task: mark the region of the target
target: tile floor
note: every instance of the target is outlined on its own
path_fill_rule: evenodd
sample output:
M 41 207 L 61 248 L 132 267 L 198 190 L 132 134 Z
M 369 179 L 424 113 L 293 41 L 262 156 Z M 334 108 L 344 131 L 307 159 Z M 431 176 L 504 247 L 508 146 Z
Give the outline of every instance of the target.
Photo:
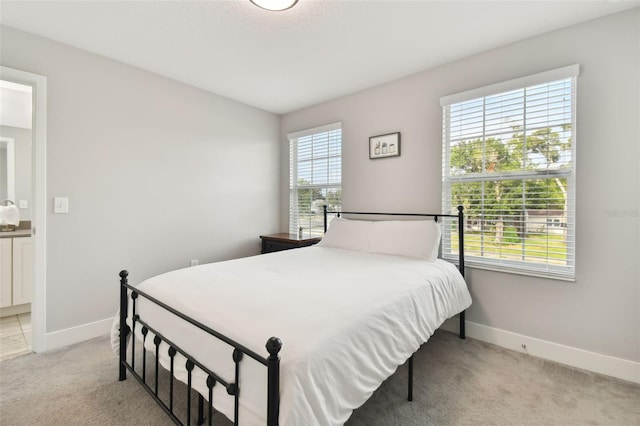
M 24 314 L 9 316 L 0 318 L 0 361 L 31 353 L 31 342 L 32 338 L 31 329 L 31 317 L 29 312 Z

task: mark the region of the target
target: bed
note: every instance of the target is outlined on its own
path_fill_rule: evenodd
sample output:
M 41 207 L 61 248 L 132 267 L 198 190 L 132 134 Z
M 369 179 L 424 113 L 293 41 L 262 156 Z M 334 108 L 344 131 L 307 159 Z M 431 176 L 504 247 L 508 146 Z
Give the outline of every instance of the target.
M 428 216 L 435 219 L 426 221 L 362 220 L 345 219 L 346 215 L 368 214 L 368 218 L 379 213 L 344 212 L 335 219 L 319 245 L 182 269 L 151 278 L 135 286 L 128 284 L 128 272 L 121 271 L 121 308 L 114 325 L 113 341 L 120 355 L 119 379 L 123 381 L 130 372 L 177 424 L 192 423 L 191 394 L 198 392 L 197 424 L 211 421 L 214 408 L 237 425 L 342 425 L 399 366 L 409 361 L 408 399 L 412 399 L 412 355 L 446 319 L 460 313 L 460 335 L 464 339 L 464 311 L 472 302 L 463 277 L 464 265 L 462 229 L 463 218 L 461 207 L 458 215 L 429 214 L 401 216 Z M 440 229 L 437 219 L 457 217 L 460 249 L 458 267 L 437 257 Z M 173 394 L 174 378 L 188 386 L 186 419 L 177 418 Z M 157 379 L 147 382 L 147 370 L 158 370 L 160 365 L 171 373 L 169 398 L 159 396 Z M 124 333 L 119 333 L 119 324 L 127 324 Z M 325 211 L 325 231 L 330 213 Z

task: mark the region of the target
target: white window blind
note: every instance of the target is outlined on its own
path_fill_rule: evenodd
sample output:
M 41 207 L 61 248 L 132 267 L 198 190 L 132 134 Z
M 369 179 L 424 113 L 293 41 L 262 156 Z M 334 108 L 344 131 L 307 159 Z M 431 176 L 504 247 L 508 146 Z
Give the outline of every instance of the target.
M 465 261 L 468 266 L 570 280 L 575 277 L 575 110 L 576 80 L 579 68 L 575 65 L 443 98 L 443 208 L 455 214 L 458 204 L 465 208 Z M 443 236 L 443 256 L 455 260 L 458 248 L 457 227 L 445 226 Z
M 341 209 L 341 184 L 342 150 L 341 122 L 328 125 L 294 133 L 288 135 L 290 146 L 290 175 L 289 232 L 296 234 L 303 227 L 303 236 L 321 236 L 324 231 L 323 205 L 327 205 L 330 210 Z

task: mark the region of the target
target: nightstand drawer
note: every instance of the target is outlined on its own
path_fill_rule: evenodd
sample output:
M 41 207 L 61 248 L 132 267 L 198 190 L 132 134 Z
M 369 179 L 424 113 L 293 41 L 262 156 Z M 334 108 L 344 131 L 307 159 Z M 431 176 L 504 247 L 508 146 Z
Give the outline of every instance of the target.
M 297 247 L 297 246 L 290 244 L 290 243 L 274 241 L 263 240 L 263 253 L 268 253 L 273 252 L 280 251 Z

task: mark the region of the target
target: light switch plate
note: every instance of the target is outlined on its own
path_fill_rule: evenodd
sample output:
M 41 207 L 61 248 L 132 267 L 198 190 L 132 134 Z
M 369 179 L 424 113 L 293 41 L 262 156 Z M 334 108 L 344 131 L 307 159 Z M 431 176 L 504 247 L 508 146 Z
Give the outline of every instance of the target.
M 54 213 L 63 214 L 67 214 L 69 211 L 69 201 L 67 197 L 55 197 L 54 200 Z

